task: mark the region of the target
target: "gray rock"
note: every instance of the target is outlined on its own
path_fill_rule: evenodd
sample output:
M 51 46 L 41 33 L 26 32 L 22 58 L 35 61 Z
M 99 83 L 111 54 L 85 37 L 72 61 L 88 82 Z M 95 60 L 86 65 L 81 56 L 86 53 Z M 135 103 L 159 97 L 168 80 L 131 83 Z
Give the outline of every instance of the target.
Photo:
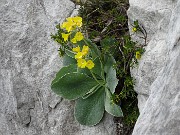
M 79 125 L 74 119 L 73 110 L 74 102 L 65 100 L 53 93 L 50 88 L 50 84 L 56 73 L 62 65 L 62 61 L 58 55 L 58 45 L 50 39 L 50 34 L 54 32 L 56 24 L 63 22 L 65 18 L 76 12 L 75 6 L 70 0 L 34 0 L 0 0 L 0 135 L 95 135 L 114 135 L 114 124 L 111 116 L 106 115 L 104 121 L 95 127 L 88 127 Z
M 138 102 L 140 113 L 140 115 L 133 131 L 133 135 L 180 135 L 180 83 L 180 16 L 180 0 L 150 0 L 152 1 L 144 0 L 130 0 L 130 8 L 128 12 L 129 20 L 129 24 L 132 24 L 133 20 L 139 20 L 140 24 L 144 26 L 148 33 L 148 44 L 146 48 L 146 51 L 139 62 L 139 66 L 135 69 L 132 69 L 132 73 L 136 80 L 136 84 L 135 89 L 138 94 Z M 132 36 L 132 38 L 142 44 L 144 42 L 136 34 Z

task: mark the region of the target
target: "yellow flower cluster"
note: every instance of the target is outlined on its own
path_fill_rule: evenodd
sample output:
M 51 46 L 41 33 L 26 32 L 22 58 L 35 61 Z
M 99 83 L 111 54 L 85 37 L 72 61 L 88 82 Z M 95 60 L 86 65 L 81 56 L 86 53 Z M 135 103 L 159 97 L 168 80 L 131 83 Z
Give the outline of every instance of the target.
M 75 32 L 76 29 L 82 26 L 82 18 L 78 16 L 74 16 L 76 17 L 70 17 L 66 19 L 66 22 L 63 22 L 61 26 L 60 25 L 61 29 L 64 29 L 68 32 L 66 33 L 61 33 L 62 37 L 65 40 L 63 41 L 68 41 L 70 35 Z M 95 65 L 92 60 L 87 60 L 87 62 L 85 58 L 89 51 L 89 47 L 85 45 L 84 45 L 81 52 L 81 48 L 79 46 L 72 49 L 72 51 L 76 53 L 75 58 L 77 60 L 77 64 L 79 68 L 83 68 L 87 67 L 88 69 L 92 69 L 94 66 Z M 83 34 L 80 32 L 76 32 L 74 36 L 70 41 L 75 44 L 79 41 L 83 40 L 84 38 Z M 74 32 L 72 32 L 73 30 Z
M 74 16 L 76 17 L 70 17 L 66 19 L 66 22 L 63 22 L 61 26 L 60 26 L 61 28 L 66 30 L 68 32 L 67 34 L 65 33 L 61 33 L 62 37 L 64 40 L 64 41 L 68 41 L 69 36 L 71 35 L 71 31 L 75 30 L 77 28 L 82 26 L 82 18 L 78 16 Z M 71 38 L 71 42 L 75 44 L 76 43 L 79 41 L 83 40 L 84 37 L 82 33 L 81 32 L 77 32 L 74 37 L 72 40 Z
M 77 27 L 81 27 L 82 25 L 82 18 L 78 16 L 74 16 L 76 17 L 70 17 L 66 19 L 68 21 L 64 22 L 63 23 L 60 27 L 63 29 L 65 29 L 69 32 L 73 30 Z
M 82 49 L 82 52 L 79 46 L 72 49 L 73 52 L 76 52 L 75 59 L 77 60 L 77 64 L 79 68 L 83 68 L 87 67 L 88 69 L 92 69 L 94 66 L 95 65 L 92 60 L 88 60 L 87 62 L 84 58 L 88 53 L 89 51 L 89 47 L 84 45 Z

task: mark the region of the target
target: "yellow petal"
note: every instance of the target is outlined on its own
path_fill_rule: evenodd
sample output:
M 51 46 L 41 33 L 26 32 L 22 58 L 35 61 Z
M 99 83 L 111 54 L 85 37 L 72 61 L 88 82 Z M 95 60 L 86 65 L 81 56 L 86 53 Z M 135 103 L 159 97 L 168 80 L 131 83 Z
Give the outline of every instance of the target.
M 92 60 L 88 60 L 86 64 L 86 66 L 88 69 L 92 69 L 95 65 Z
M 80 46 L 76 47 L 72 49 L 73 51 L 74 52 L 78 52 L 76 53 L 80 52 L 80 47 L 78 47 Z

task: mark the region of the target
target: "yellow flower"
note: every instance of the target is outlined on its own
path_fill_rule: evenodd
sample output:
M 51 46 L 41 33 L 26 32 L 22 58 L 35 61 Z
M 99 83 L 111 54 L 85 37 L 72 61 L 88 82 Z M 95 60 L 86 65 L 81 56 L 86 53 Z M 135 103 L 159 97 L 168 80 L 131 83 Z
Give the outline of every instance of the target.
M 137 51 L 135 56 L 137 60 L 138 58 L 138 61 L 141 57 L 141 53 L 138 51 Z
M 76 42 L 77 44 L 77 40 L 74 38 L 70 40 L 72 41 L 71 42 L 75 44 Z
M 82 51 L 82 52 L 84 56 L 88 53 L 89 49 L 89 47 L 84 45 Z
M 75 26 L 81 27 L 82 25 L 82 18 L 78 16 L 72 18 L 73 22 L 77 25 Z
M 80 46 L 76 47 L 72 49 L 73 51 L 74 52 L 78 52 L 76 53 L 80 52 L 80 47 L 78 47 Z
M 85 68 L 87 63 L 86 64 L 86 60 L 84 59 L 78 59 L 77 62 L 78 67 L 83 68 Z
M 88 60 L 86 66 L 88 69 L 92 69 L 94 66 L 95 65 L 92 60 Z
M 77 32 L 74 37 L 71 41 L 73 43 L 77 43 L 77 41 L 80 41 L 84 38 L 82 33 L 81 32 Z
M 84 38 L 82 33 L 81 32 L 77 32 L 74 38 L 78 41 L 80 41 Z
M 137 28 L 135 27 L 133 27 L 132 30 L 132 32 L 137 32 Z
M 76 17 L 70 17 L 66 18 L 67 21 L 62 23 L 62 25 L 60 27 L 63 29 L 65 29 L 69 32 L 73 30 L 77 27 L 81 27 L 82 25 L 82 18 L 78 16 L 74 16 Z
M 64 22 L 61 26 L 61 28 L 63 28 L 67 30 L 69 32 L 73 30 L 73 24 L 74 26 L 73 22 Z
M 61 33 L 62 37 L 64 40 L 65 41 L 67 41 L 70 34 L 69 32 L 69 34 Z
M 67 21 L 73 23 L 73 27 L 74 26 L 77 27 L 75 26 L 81 27 L 82 25 L 82 18 L 78 16 L 74 16 L 76 17 L 70 17 L 66 19 Z
M 75 59 L 82 59 L 83 55 L 82 52 L 78 52 L 75 56 Z

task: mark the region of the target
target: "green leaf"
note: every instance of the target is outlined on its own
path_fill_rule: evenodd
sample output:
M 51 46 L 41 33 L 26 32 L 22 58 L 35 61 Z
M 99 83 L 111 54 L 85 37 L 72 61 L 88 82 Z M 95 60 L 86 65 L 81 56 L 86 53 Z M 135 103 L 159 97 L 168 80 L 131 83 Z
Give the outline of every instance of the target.
M 113 56 L 109 55 L 109 56 L 106 62 L 104 69 L 106 73 L 106 83 L 108 84 L 106 84 L 113 94 L 115 91 L 115 89 L 118 83 L 118 79 L 116 77 L 116 71 L 113 66 L 116 62 Z
M 74 52 L 67 49 L 65 49 L 65 52 L 69 57 L 74 58 L 75 57 L 75 53 Z
M 107 112 L 112 115 L 116 117 L 123 117 L 123 113 L 120 107 L 120 106 L 117 105 L 111 101 L 111 95 L 112 95 L 110 91 L 107 89 L 106 90 L 105 104 L 105 108 L 106 112 Z
M 93 61 L 95 65 L 92 69 L 91 69 L 93 73 L 94 73 L 102 78 L 102 70 L 103 70 L 101 66 L 101 63 L 99 57 L 98 57 Z
M 92 126 L 98 124 L 102 118 L 104 113 L 104 98 L 105 94 L 104 87 L 99 88 L 94 94 L 89 97 L 85 99 L 80 98 L 80 99 L 77 100 L 75 108 L 75 117 L 78 122 L 83 125 Z
M 115 91 L 115 89 L 118 83 L 118 79 L 116 77 L 116 72 L 114 68 L 110 68 L 107 73 L 106 76 L 106 80 L 108 88 L 110 89 L 113 94 Z
M 62 77 L 66 74 L 74 72 L 77 72 L 77 66 L 75 65 L 71 65 L 64 67 L 60 69 L 58 73 L 57 73 L 55 78 L 52 82 L 51 85 L 52 85 L 56 82 Z
M 92 77 L 90 70 L 86 68 L 78 68 L 78 73 L 82 73 L 88 75 L 90 77 Z
M 71 65 L 69 64 L 74 64 L 75 65 L 77 63 L 75 59 L 71 57 L 69 57 L 66 53 L 63 57 L 63 65 L 66 66 Z
M 108 71 L 116 62 L 113 56 L 111 55 L 106 54 L 105 57 L 105 63 L 104 70 L 107 74 Z
M 63 97 L 64 98 L 71 100 L 73 100 L 83 96 L 84 95 L 91 89 L 98 84 L 97 83 L 94 79 L 93 79 L 84 74 L 80 73 L 68 73 L 59 79 L 51 85 L 51 89 L 57 94 Z

